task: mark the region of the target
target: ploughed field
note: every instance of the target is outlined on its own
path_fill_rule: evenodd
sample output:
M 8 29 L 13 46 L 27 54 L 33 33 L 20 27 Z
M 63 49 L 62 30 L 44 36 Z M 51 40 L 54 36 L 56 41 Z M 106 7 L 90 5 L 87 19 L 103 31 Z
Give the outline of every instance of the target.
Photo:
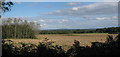
M 61 46 L 66 50 L 66 49 L 70 48 L 70 45 L 71 47 L 74 43 L 74 40 L 80 41 L 80 45 L 83 46 L 88 46 L 86 45 L 90 46 L 91 44 L 91 42 L 105 42 L 108 35 L 112 35 L 114 37 L 118 36 L 116 35 L 118 34 L 114 34 L 100 33 L 93 33 L 89 34 L 45 34 L 37 35 L 35 36 L 39 39 L 9 39 L 17 43 L 19 42 L 30 43 L 37 44 L 35 45 L 40 44 L 38 43 L 42 41 L 46 38 L 50 39 L 49 40 L 49 41 L 53 41 L 56 43 L 52 45 L 54 45 L 57 44 Z

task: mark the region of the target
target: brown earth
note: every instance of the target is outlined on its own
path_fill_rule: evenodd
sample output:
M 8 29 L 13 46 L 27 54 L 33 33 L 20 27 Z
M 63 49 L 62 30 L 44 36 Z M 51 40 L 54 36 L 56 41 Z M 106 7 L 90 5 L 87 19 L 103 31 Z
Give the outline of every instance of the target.
M 108 35 L 113 35 L 111 36 L 116 37 L 117 34 L 44 34 L 42 35 L 37 35 L 35 36 L 39 39 L 10 39 L 13 41 L 17 43 L 20 42 L 30 43 L 37 44 L 42 41 L 45 39 L 43 38 L 47 38 L 51 40 L 49 41 L 54 41 L 56 45 L 57 44 L 60 45 L 65 49 L 71 48 L 69 47 L 71 46 L 74 44 L 74 40 L 76 40 L 80 41 L 80 45 L 83 46 L 88 46 L 86 45 L 90 46 L 91 44 L 91 42 L 97 42 L 95 41 L 100 42 L 105 42 Z

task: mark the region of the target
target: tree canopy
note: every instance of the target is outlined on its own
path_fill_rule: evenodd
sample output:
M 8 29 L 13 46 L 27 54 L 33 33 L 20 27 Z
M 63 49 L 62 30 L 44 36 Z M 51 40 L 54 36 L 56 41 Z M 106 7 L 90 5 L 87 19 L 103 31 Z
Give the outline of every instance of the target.
M 38 30 L 40 25 L 36 24 L 33 22 L 29 22 L 26 20 L 24 20 L 24 21 L 19 18 L 20 19 L 14 18 L 15 19 L 9 18 L 7 20 L 3 20 L 2 27 L 2 37 L 3 39 L 8 38 L 35 38 L 36 30 Z

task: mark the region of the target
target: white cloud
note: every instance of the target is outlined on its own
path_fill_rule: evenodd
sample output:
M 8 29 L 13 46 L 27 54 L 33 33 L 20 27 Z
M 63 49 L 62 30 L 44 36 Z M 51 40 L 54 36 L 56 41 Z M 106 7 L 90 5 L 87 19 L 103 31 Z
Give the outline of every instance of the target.
M 42 27 L 44 25 L 39 25 Z
M 101 20 L 117 20 L 118 18 L 119 17 L 115 16 L 110 17 L 112 16 L 109 16 L 105 17 L 98 17 L 94 19 Z
M 62 12 L 60 10 L 56 10 L 57 14 L 58 13 Z
M 61 21 L 66 22 L 70 20 L 68 20 L 62 19 L 64 20 Z
M 45 22 L 45 20 L 38 20 L 41 22 Z
M 72 6 L 77 5 L 81 5 L 83 3 L 77 2 L 71 2 L 64 5 L 67 6 Z
M 103 0 L 103 2 L 110 2 L 108 1 L 112 2 L 116 2 L 120 0 Z
M 43 27 L 47 25 L 48 24 L 42 24 L 39 26 Z
M 106 19 L 104 17 L 102 18 L 96 18 L 97 20 L 101 20 Z
M 46 25 L 48 24 L 44 24 L 42 25 Z
M 70 9 L 65 9 L 52 11 L 52 12 L 45 13 L 43 14 L 52 15 L 57 15 L 61 16 L 62 15 L 75 16 L 89 15 L 106 15 L 117 14 L 118 11 L 117 10 L 118 6 L 117 8 L 117 3 L 113 2 L 108 2 L 110 3 L 97 3 L 84 6 L 74 7 Z
M 67 18 L 61 19 L 45 19 L 46 22 L 40 22 L 36 20 L 44 20 L 39 18 L 38 19 L 34 18 L 36 19 L 29 19 L 32 17 L 25 19 L 29 21 L 33 21 L 41 24 L 39 25 L 41 26 L 40 29 L 57 29 L 55 28 L 59 29 L 63 29 L 61 28 L 66 29 L 85 29 L 94 28 L 103 27 L 107 27 L 111 26 L 111 27 L 115 26 L 119 26 L 118 25 L 117 21 L 118 22 L 117 18 L 115 21 L 114 19 L 118 17 L 116 16 L 110 16 L 98 17 L 86 16 L 89 17 L 93 17 L 90 19 L 97 19 L 95 20 L 88 20 L 74 19 L 65 19 Z
M 76 5 L 77 3 L 70 2 L 70 3 L 67 4 L 69 5 Z
M 38 21 L 32 21 L 36 23 Z
M 17 4 L 21 4 L 21 2 L 16 2 Z
M 63 19 L 58 21 L 60 23 L 68 22 L 70 20 Z
M 73 7 L 72 10 L 78 10 L 78 8 L 77 7 Z
M 116 16 L 111 17 L 114 19 L 118 19 L 118 17 Z

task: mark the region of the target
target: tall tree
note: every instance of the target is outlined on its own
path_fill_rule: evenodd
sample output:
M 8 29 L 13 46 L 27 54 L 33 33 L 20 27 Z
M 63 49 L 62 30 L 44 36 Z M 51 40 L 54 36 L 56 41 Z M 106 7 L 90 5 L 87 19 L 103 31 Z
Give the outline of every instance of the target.
M 35 38 L 35 36 L 36 30 L 37 29 L 39 28 L 36 26 L 39 26 L 33 22 L 29 22 L 31 23 L 27 22 L 27 20 L 23 21 L 19 18 L 20 19 L 15 18 L 13 19 L 9 18 L 6 20 L 4 20 L 2 27 L 3 27 L 2 31 L 4 32 L 2 32 L 3 36 L 2 34 L 3 38 Z M 36 27 L 38 28 L 34 29 Z

